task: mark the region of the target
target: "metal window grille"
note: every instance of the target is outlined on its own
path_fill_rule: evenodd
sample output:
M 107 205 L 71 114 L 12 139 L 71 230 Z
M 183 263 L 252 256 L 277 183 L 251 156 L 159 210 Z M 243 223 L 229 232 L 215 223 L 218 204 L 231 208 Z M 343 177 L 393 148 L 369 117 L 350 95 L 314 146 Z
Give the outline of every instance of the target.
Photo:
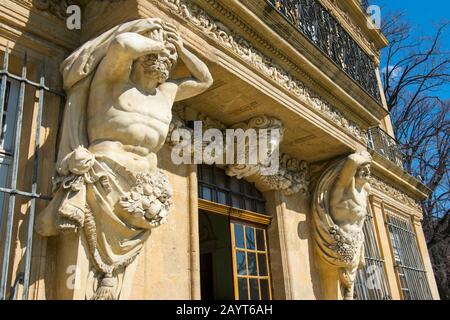
M 0 209 L 0 240 L 3 246 L 1 266 L 0 291 L 0 300 L 11 299 L 17 299 L 17 289 L 19 284 L 23 285 L 22 299 L 27 300 L 29 291 L 32 255 L 33 231 L 37 200 L 50 200 L 50 197 L 42 195 L 38 192 L 39 152 L 41 145 L 41 138 L 40 133 L 45 94 L 49 94 L 64 97 L 63 93 L 51 89 L 45 85 L 44 69 L 42 65 L 40 79 L 38 83 L 27 78 L 27 53 L 24 54 L 21 75 L 16 75 L 9 72 L 9 62 L 10 54 L 8 46 L 4 53 L 3 63 L 0 72 L 0 128 L 2 128 L 1 143 L 2 148 L 0 152 L 0 158 L 9 157 L 10 161 L 7 171 L 8 178 L 3 180 L 4 184 L 0 186 L 0 194 L 4 200 L 4 207 Z M 34 153 L 32 161 L 32 167 L 31 190 L 18 190 L 18 178 L 19 172 L 25 168 L 19 168 L 20 150 L 21 141 L 29 141 L 30 137 L 22 136 L 23 118 L 24 112 L 35 107 L 34 100 L 31 106 L 25 105 L 25 97 L 26 89 L 31 86 L 36 90 L 38 97 L 37 111 L 35 116 L 32 120 L 36 128 L 34 140 Z M 10 268 L 15 257 L 11 255 L 11 248 L 16 209 L 17 196 L 23 197 L 29 201 L 27 216 L 28 224 L 26 228 L 26 241 L 24 255 L 18 271 L 16 275 L 12 275 Z M 9 97 L 13 83 L 18 84 L 18 96 L 17 103 L 11 101 Z M 12 121 L 13 125 L 4 126 L 8 122 L 6 115 L 14 114 Z M 8 145 L 8 136 L 12 137 L 10 150 L 2 147 Z
M 412 228 L 411 222 L 394 214 L 387 213 L 387 223 L 390 234 L 391 241 L 395 263 L 395 268 L 397 275 L 403 298 L 406 300 L 428 300 L 432 299 L 431 293 L 423 263 L 418 246 L 416 236 Z
M 367 215 L 363 229 L 365 238 L 365 260 L 366 264 L 365 268 L 359 269 L 355 283 L 355 298 L 359 300 L 390 300 L 391 297 L 386 275 L 384 261 L 381 256 L 378 244 L 375 230 L 373 217 L 370 212 Z
M 198 180 L 199 186 L 198 190 L 199 196 L 202 199 L 237 208 L 264 214 L 265 212 L 265 201 L 263 196 L 252 183 L 250 183 L 242 179 L 240 180 L 234 177 L 230 177 L 225 174 L 225 171 L 214 166 L 202 165 L 198 165 Z

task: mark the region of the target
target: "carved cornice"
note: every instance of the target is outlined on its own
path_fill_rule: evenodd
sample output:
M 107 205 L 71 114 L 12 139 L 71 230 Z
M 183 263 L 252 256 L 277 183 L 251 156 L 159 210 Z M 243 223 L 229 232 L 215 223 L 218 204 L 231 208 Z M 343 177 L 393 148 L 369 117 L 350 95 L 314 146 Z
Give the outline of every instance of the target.
M 420 203 L 402 191 L 393 186 L 386 182 L 382 179 L 376 176 L 372 175 L 371 186 L 375 189 L 389 196 L 403 204 L 413 208 L 422 212 L 422 207 Z
M 152 0 L 155 4 L 171 13 L 176 15 L 195 26 L 197 29 L 223 47 L 231 51 L 248 64 L 259 71 L 265 76 L 302 101 L 329 120 L 341 127 L 348 133 L 364 144 L 368 143 L 365 132 L 354 122 L 345 116 L 344 113 L 333 106 L 322 97 L 302 82 L 257 49 L 249 42 L 236 33 L 230 30 L 222 23 L 208 14 L 200 7 L 187 0 Z M 262 39 L 253 30 L 248 30 L 255 38 L 262 45 L 275 54 L 293 70 L 305 76 L 311 83 L 315 82 L 309 77 L 293 62 L 288 58 L 280 53 L 273 45 Z M 243 22 L 229 10 L 223 7 L 214 0 L 205 0 L 221 12 L 223 15 L 232 20 L 238 25 L 245 26 Z M 320 83 L 316 85 L 320 88 Z

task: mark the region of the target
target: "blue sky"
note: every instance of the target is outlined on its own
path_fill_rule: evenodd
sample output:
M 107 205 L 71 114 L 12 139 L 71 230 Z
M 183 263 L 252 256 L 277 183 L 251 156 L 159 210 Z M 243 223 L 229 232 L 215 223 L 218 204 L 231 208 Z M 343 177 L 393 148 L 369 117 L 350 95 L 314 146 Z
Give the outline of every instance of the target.
M 406 14 L 406 18 L 414 25 L 418 28 L 416 32 L 433 33 L 433 24 L 438 23 L 450 18 L 450 1 L 446 0 L 430 0 L 426 1 L 412 0 L 371 0 L 369 3 L 379 5 L 383 11 L 404 11 Z
M 405 12 L 404 19 L 413 26 L 412 31 L 414 32 L 413 36 L 421 37 L 432 36 L 435 34 L 436 26 L 445 21 L 450 21 L 450 0 L 429 0 L 425 1 L 413 0 L 371 0 L 370 3 L 381 7 L 382 18 L 390 12 Z M 450 51 L 450 28 L 446 28 L 448 29 L 443 39 L 443 47 L 447 52 Z M 450 99 L 450 85 L 443 87 L 439 95 L 440 95 L 442 99 Z

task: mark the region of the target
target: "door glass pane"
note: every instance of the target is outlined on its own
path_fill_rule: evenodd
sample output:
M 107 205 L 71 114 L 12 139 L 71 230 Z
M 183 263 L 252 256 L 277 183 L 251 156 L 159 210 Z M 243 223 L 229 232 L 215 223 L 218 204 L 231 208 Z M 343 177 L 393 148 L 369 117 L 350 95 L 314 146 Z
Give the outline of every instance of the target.
M 257 247 L 258 250 L 261 251 L 265 251 L 264 231 L 261 229 L 256 229 Z
M 245 252 L 239 251 L 236 250 L 236 262 L 237 266 L 236 267 L 238 275 L 245 275 L 247 274 L 246 265 Z
M 246 226 L 245 228 L 246 232 L 246 245 L 247 249 L 251 250 L 255 250 L 255 239 L 254 228 Z
M 244 233 L 243 226 L 239 224 L 234 224 L 234 228 L 235 246 L 238 248 L 245 248 L 244 239 Z
M 248 300 L 248 288 L 247 279 L 245 278 L 238 278 L 238 283 L 239 299 L 242 300 Z
M 259 253 L 258 256 L 258 260 L 259 276 L 267 276 L 267 271 L 266 254 L 264 253 Z
M 253 300 L 258 300 L 259 298 L 259 292 L 258 283 L 258 279 L 252 278 L 250 280 L 249 278 L 250 290 L 250 299 Z
M 256 276 L 257 276 L 257 269 L 256 258 L 256 254 L 252 252 L 247 252 L 248 264 L 248 269 L 249 275 Z
M 248 298 L 253 300 L 270 299 L 270 272 L 268 266 L 267 247 L 264 229 L 259 228 L 249 225 L 245 225 L 232 221 L 231 226 L 234 233 L 233 250 L 236 264 L 234 267 L 235 273 L 238 283 L 237 294 L 236 298 L 240 297 L 244 294 L 242 292 L 244 284 L 249 291 Z M 245 285 L 241 279 L 246 279 Z
M 270 299 L 269 284 L 267 279 L 260 279 L 260 283 L 261 297 L 262 300 L 268 300 Z

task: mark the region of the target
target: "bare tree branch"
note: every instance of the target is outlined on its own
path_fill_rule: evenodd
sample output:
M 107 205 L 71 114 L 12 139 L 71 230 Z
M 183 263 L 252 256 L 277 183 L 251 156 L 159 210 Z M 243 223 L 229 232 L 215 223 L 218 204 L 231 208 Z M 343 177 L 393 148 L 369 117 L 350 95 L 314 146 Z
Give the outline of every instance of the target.
M 423 226 L 441 297 L 445 299 L 450 299 L 450 260 L 448 256 L 450 241 L 450 180 L 449 169 L 450 147 L 450 101 L 441 99 L 439 93 L 450 85 L 450 54 L 442 49 L 442 41 L 447 35 L 450 28 L 450 22 L 443 23 L 438 27 L 434 36 L 428 39 L 412 37 L 411 26 L 403 21 L 403 13 L 398 13 L 384 19 L 382 28 L 390 43 L 383 53 L 385 66 L 382 70 L 383 87 L 397 138 L 405 155 L 405 170 L 412 175 L 418 176 L 431 191 L 429 197 L 422 202 L 423 210 Z

